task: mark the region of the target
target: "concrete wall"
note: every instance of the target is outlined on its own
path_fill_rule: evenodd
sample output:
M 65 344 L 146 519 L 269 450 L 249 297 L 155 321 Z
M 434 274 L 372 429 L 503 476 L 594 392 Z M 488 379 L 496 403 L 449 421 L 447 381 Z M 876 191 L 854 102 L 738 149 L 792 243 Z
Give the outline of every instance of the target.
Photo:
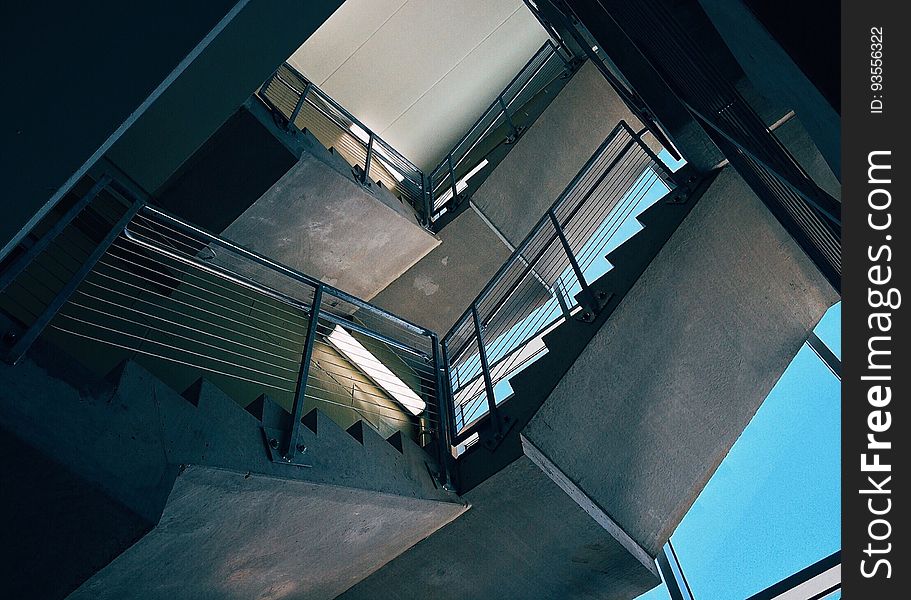
M 520 243 L 620 120 L 626 120 L 635 131 L 642 128 L 595 66 L 589 60 L 578 72 L 476 192 L 472 200 L 514 246 Z
M 215 469 L 191 466 L 178 477 L 159 526 L 69 596 L 73 600 L 182 600 L 244 598 L 284 598 L 331 599 L 465 510 L 461 505 L 438 503 L 355 490 L 329 487 Z
M 78 591 L 76 597 L 107 598 L 267 597 L 274 589 L 291 589 L 305 597 L 331 597 L 463 512 L 466 506 L 432 479 L 433 460 L 408 438 L 395 447 L 367 427 L 357 439 L 319 412 L 311 413 L 301 432 L 306 468 L 271 461 L 263 431 L 287 426 L 287 415 L 268 402 L 249 413 L 206 380 L 182 396 L 135 363 L 126 363 L 107 379 L 97 378 L 41 339 L 15 367 L 0 364 L 0 443 L 5 461 L 0 492 L 0 524 L 5 532 L 22 532 L 23 539 L 3 561 L 3 591 L 16 597 L 61 598 L 100 568 L 105 567 Z M 54 564 L 55 577 L 46 577 L 48 565 Z M 153 526 L 146 538 L 130 547 Z
M 302 152 L 298 162 L 223 231 L 224 237 L 363 299 L 369 300 L 417 262 L 440 243 L 431 233 L 355 182 L 350 169 L 339 171 L 309 152 Z M 389 203 L 404 209 L 400 201 L 382 190 Z M 395 307 L 390 307 L 393 313 L 405 315 Z
M 836 177 L 840 176 L 840 117 L 838 113 L 755 16 L 742 0 L 698 0 L 753 85 L 765 96 L 777 99 L 796 112 Z M 833 54 L 832 61 L 838 61 Z
M 417 600 L 427 598 L 442 600 L 463 600 L 469 598 L 622 600 L 635 598 L 660 583 L 654 564 L 641 562 L 579 507 L 526 457 L 521 457 L 465 495 L 473 507 L 458 519 L 444 527 L 341 595 L 338 600 Z
M 381 307 L 441 334 L 445 333 L 457 320 L 510 255 L 510 250 L 472 209 L 467 209 L 437 235 L 442 242 L 421 260 L 374 297 L 373 302 Z
M 655 557 L 826 309 L 837 300 L 837 295 L 810 261 L 734 171 L 725 168 L 525 428 L 523 435 L 598 507 Z
M 143 112 L 158 86 L 164 87 L 180 63 L 198 44 L 205 46 L 206 37 L 232 9 L 245 5 L 247 0 L 218 0 L 190 3 L 178 0 L 126 3 L 113 0 L 94 2 L 90 11 L 80 4 L 43 1 L 5 3 L 0 11 L 0 36 L 3 46 L 2 80 L 11 88 L 2 98 L 2 112 L 7 123 L 0 135 L 5 201 L 4 218 L 0 227 L 0 252 L 30 219 L 96 151 L 115 140 L 120 127 Z
M 156 192 L 168 179 L 241 105 L 282 62 L 327 19 L 340 4 L 341 0 L 302 3 L 294 0 L 252 0 L 210 46 L 174 83 L 168 90 L 109 151 L 108 157 L 150 193 Z
M 512 247 L 520 243 L 620 120 L 625 119 L 635 130 L 640 127 L 594 65 L 586 63 L 571 79 L 473 195 L 472 202 L 483 217 L 470 207 L 439 231 L 442 244 L 377 295 L 375 300 L 379 305 L 442 333 L 448 331 L 510 255 L 512 251 L 493 229 L 497 229 Z

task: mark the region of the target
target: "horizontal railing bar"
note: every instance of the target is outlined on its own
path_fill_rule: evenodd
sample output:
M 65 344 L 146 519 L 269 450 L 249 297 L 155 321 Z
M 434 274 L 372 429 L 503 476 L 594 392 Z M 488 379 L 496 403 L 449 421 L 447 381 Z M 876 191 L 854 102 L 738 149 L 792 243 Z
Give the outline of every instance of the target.
M 310 306 L 304 302 L 258 283 L 244 276 L 232 273 L 223 267 L 216 265 L 205 264 L 197 259 L 181 256 L 133 236 L 128 238 L 133 242 L 149 249 L 167 256 L 174 260 L 196 267 L 215 276 L 220 277 L 300 309 L 305 314 L 309 314 Z M 361 326 L 353 322 L 321 309 L 320 314 L 321 318 L 380 341 L 389 345 L 429 360 L 429 354 L 388 337 L 380 333 Z
M 292 268 L 275 262 L 256 252 L 209 233 L 202 229 L 189 224 L 156 207 L 146 206 L 145 210 L 154 214 L 173 224 L 205 239 L 243 256 L 263 266 L 297 280 L 313 286 L 323 285 L 327 293 L 335 297 L 364 310 L 411 332 L 421 336 L 428 336 L 434 332 L 419 326 L 351 295 Z
M 579 171 L 552 205 L 554 209 L 558 208 L 566 196 L 574 190 L 580 180 L 588 173 L 589 169 L 601 159 L 601 153 L 613 143 L 619 131 L 624 130 L 631 132 L 625 122 L 621 120 Z M 523 254 L 533 239 L 548 222 L 549 218 L 545 214 L 514 252 L 514 256 Z M 498 282 L 512 264 L 514 260 L 508 260 L 488 282 L 482 290 L 475 298 L 474 302 L 479 302 Z M 629 149 L 636 140 L 632 138 L 622 149 L 609 167 L 605 170 L 605 174 L 610 172 L 614 165 Z M 468 317 L 471 311 L 470 306 L 456 321 L 457 325 Z M 528 264 L 534 264 L 543 252 L 539 251 L 535 258 L 528 260 Z M 443 337 L 443 343 L 447 343 L 455 327 Z M 546 249 L 553 240 L 544 245 Z M 585 202 L 580 202 L 578 206 L 581 206 Z M 571 213 L 570 218 L 575 214 Z

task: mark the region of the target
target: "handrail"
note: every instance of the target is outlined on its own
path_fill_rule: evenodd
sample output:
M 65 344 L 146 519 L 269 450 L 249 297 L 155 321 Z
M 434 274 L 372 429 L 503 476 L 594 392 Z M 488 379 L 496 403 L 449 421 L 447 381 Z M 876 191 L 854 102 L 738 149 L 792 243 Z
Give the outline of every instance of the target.
M 430 335 L 435 334 L 430 330 L 420 326 L 321 281 L 293 268 L 274 261 L 255 251 L 251 250 L 222 238 L 190 224 L 157 207 L 146 206 L 144 210 L 207 240 L 239 254 L 263 266 L 313 286 L 320 285 L 333 296 L 391 321 L 402 327 L 419 335 Z
M 80 339 L 125 351 L 127 357 L 150 357 L 152 372 L 166 380 L 185 381 L 185 371 L 226 381 L 226 391 L 242 392 L 250 384 L 286 405 L 293 417 L 286 431 L 267 431 L 272 460 L 294 464 L 306 464 L 301 441 L 304 411 L 321 404 L 350 410 L 387 432 L 404 428 L 422 444 L 432 440 L 439 454 L 441 482 L 450 487 L 451 437 L 444 388 L 443 354 L 436 334 L 306 274 L 200 228 L 134 197 L 130 187 L 119 183 L 120 173 L 99 173 L 69 208 L 46 218 L 0 272 L 0 308 L 12 318 L 13 328 L 7 334 L 6 361 L 15 364 L 41 334 Z M 49 285 L 42 277 L 49 263 L 55 263 L 55 278 L 60 280 L 47 303 L 31 292 Z
M 531 231 L 442 339 L 442 349 L 447 358 L 450 407 L 457 413 L 451 437 L 456 442 L 463 441 L 469 432 L 478 432 L 477 419 L 485 418 L 492 436 L 502 435 L 503 425 L 497 411 L 496 386 L 540 355 L 541 336 L 563 321 L 572 318 L 591 320 L 600 309 L 599 295 L 590 288 L 589 273 L 599 254 L 603 256 L 613 236 L 643 198 L 655 191 L 662 196 L 675 187 L 675 177 L 642 140 L 645 130 L 636 133 L 622 120 L 607 137 Z
M 334 147 L 356 170 L 360 182 L 365 185 L 376 180 L 408 202 L 421 221 L 426 224 L 425 197 L 425 177 L 420 169 L 291 65 L 285 62 L 266 81 L 256 94 L 273 112 L 281 115 L 289 128 L 294 128 L 299 131 L 306 128 L 328 147 Z M 308 121 L 303 113 L 304 107 L 309 107 L 320 118 Z M 284 92 L 290 93 L 291 97 L 287 99 Z
M 567 58 L 553 40 L 548 39 L 534 54 L 453 146 L 428 176 L 427 192 L 429 196 L 430 220 L 435 222 L 446 210 L 454 208 L 460 203 L 461 185 L 468 183 L 459 179 L 470 171 L 460 169 L 463 160 L 500 124 L 508 125 L 511 142 L 523 132 L 512 121 L 513 114 L 559 76 L 574 68 L 571 58 Z M 518 101 L 519 106 L 513 106 Z

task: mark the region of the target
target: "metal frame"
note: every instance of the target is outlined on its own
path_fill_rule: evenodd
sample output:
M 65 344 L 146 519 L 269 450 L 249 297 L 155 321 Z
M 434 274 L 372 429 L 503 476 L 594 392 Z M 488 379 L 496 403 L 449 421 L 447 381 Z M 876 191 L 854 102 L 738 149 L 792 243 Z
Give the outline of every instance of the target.
M 769 129 L 735 87 L 718 70 L 713 61 L 677 22 L 663 2 L 648 0 L 632 3 L 621 0 L 603 0 L 601 4 L 606 15 L 624 32 L 645 62 L 650 65 L 687 112 L 705 132 L 787 231 L 804 250 L 838 292 L 841 286 L 840 203 L 819 187 Z

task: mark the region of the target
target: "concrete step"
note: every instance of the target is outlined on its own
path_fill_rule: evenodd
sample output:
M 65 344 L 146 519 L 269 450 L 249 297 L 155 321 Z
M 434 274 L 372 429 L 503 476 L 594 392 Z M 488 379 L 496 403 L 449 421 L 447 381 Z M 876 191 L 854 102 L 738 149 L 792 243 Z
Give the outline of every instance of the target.
M 302 431 L 309 467 L 271 461 L 264 430 L 288 425 L 289 416 L 264 395 L 245 410 L 207 379 L 200 379 L 180 395 L 133 361 L 123 362 L 104 379 L 61 359 L 59 351 L 41 339 L 15 367 L 0 365 L 0 439 L 28 469 L 13 486 L 4 477 L 1 512 L 13 519 L 47 524 L 39 547 L 8 565 L 18 575 L 14 586 L 27 598 L 49 562 L 60 563 L 61 598 L 81 584 L 71 598 L 195 598 L 208 593 L 166 583 L 174 578 L 149 567 L 151 558 L 166 571 L 188 569 L 187 580 L 207 580 L 213 589 L 225 583 L 224 573 L 211 568 L 253 548 L 265 548 L 263 540 L 287 540 L 289 530 L 297 540 L 308 540 L 306 550 L 287 554 L 261 578 L 234 580 L 234 594 L 254 598 L 291 581 L 314 590 L 335 590 L 331 597 L 464 511 L 465 505 L 456 496 L 436 487 L 427 465 L 414 457 L 424 452 L 403 438 L 401 453 L 372 430 L 364 430 L 367 449 L 316 409 L 305 417 Z M 80 524 L 97 522 L 96 514 L 107 515 L 106 523 L 87 530 Z M 333 540 L 331 549 L 311 543 L 316 539 Z M 42 502 L 40 498 L 64 499 L 76 494 L 72 501 Z M 211 543 L 193 538 L 203 531 Z M 3 521 L 4 530 L 16 530 Z

